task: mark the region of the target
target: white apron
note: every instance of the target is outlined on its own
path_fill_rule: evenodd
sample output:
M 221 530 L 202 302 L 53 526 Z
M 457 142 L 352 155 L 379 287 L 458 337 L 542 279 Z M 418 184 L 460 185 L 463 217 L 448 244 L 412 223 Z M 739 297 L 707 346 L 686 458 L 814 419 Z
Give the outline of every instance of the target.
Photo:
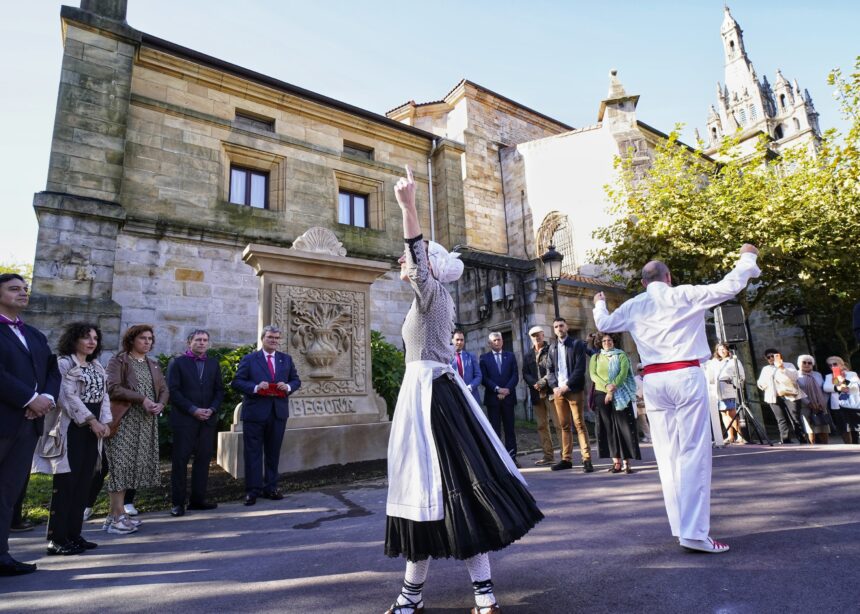
M 438 457 L 431 427 L 431 403 L 433 376 L 442 373 L 452 373 L 473 413 L 510 473 L 526 485 L 525 481 L 464 382 L 450 365 L 433 361 L 415 361 L 407 363 L 394 414 L 388 448 L 388 476 L 389 484 L 386 511 L 387 515 L 415 521 L 431 521 L 444 519 L 443 496 L 443 486 Z

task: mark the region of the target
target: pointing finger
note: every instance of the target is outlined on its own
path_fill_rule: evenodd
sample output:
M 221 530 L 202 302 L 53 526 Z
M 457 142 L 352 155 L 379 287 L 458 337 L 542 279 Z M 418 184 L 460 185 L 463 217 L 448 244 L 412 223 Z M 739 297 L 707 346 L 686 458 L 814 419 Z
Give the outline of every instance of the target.
M 405 167 L 406 173 L 406 177 L 409 182 L 413 182 L 414 180 L 413 174 L 411 169 L 408 164 Z

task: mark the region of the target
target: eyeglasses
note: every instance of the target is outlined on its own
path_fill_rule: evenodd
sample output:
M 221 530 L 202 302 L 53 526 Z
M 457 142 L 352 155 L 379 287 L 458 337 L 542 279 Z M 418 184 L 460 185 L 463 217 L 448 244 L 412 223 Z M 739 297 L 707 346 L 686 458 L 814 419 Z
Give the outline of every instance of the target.
M 801 364 L 806 365 L 813 365 L 814 363 L 810 361 L 802 361 Z
M 827 365 L 832 367 L 836 366 L 840 366 L 841 365 L 837 362 L 828 362 Z
M 765 358 L 769 360 L 774 358 L 774 354 L 766 354 Z

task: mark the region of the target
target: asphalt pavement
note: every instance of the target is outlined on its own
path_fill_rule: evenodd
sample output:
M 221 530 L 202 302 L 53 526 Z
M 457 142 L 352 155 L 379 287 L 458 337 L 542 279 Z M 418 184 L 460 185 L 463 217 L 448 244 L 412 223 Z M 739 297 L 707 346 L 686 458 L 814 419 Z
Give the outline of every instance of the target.
M 632 475 L 606 473 L 608 461 L 599 462 L 593 475 L 574 471 L 555 472 L 532 466 L 538 455 L 521 457 L 524 473 L 546 519 L 518 543 L 491 556 L 496 593 L 504 613 L 780 613 L 803 612 L 860 613 L 860 446 L 735 446 L 715 451 L 712 508 L 712 536 L 731 545 L 731 551 L 717 556 L 683 551 L 670 536 L 651 448 L 643 445 L 643 457 Z M 117 537 L 100 532 L 101 519 L 86 523 L 84 537 L 99 543 L 98 549 L 73 557 L 45 557 L 44 527 L 11 539 L 11 552 L 20 560 L 38 562 L 39 572 L 26 576 L 0 579 L 0 612 L 188 612 L 382 613 L 400 589 L 404 561 L 383 556 L 386 484 L 380 480 L 287 495 L 282 501 L 261 500 L 253 507 L 227 503 L 210 512 L 191 512 L 177 520 L 164 513 L 140 515 L 143 525 L 137 534 Z M 462 561 L 433 560 L 425 590 L 426 614 L 463 613 L 473 604 L 470 581 Z

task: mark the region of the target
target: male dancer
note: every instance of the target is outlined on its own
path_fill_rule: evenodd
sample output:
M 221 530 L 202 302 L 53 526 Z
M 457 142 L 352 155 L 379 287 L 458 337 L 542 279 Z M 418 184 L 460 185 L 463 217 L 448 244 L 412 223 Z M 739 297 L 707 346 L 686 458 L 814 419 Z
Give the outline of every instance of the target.
M 729 551 L 729 546 L 709 537 L 710 521 L 711 446 L 707 382 L 700 365 L 710 354 L 704 326 L 704 315 L 711 308 L 733 297 L 761 272 L 756 263 L 758 251 L 754 245 L 743 244 L 736 266 L 718 283 L 698 286 L 686 285 L 672 287 L 671 272 L 661 261 L 651 261 L 642 268 L 642 283 L 646 291 L 627 301 L 611 314 L 607 310 L 604 293 L 595 295 L 594 320 L 599 330 L 606 332 L 629 331 L 637 345 L 644 367 L 644 394 L 651 426 L 651 434 L 671 530 L 684 548 L 712 553 Z

